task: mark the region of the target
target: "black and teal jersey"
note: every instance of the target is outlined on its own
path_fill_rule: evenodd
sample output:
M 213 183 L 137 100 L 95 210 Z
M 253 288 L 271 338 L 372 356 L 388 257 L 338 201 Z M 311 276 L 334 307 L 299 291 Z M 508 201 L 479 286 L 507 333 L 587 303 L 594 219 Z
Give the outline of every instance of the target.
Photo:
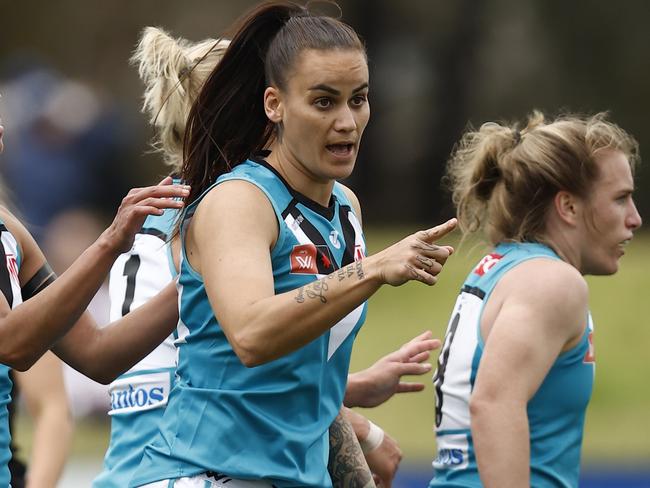
M 331 487 L 331 481 L 327 469 L 329 443 L 328 430 L 342 405 L 353 341 L 365 318 L 366 304 L 361 304 L 328 331 L 298 350 L 265 364 L 250 368 L 243 365 L 231 347 L 208 300 L 201 275 L 189 265 L 183 250 L 178 287 L 180 306 L 178 379 L 171 393 L 158 436 L 146 450 L 141 466 L 130 486 L 138 486 L 160 480 L 191 476 L 209 471 L 244 479 L 263 479 L 277 487 Z M 264 162 L 248 160 L 218 179 L 215 185 L 232 180 L 245 180 L 259 188 L 272 204 L 279 227 L 279 234 L 271 255 L 275 294 L 297 289 L 365 256 L 365 244 L 360 224 L 340 184 L 335 183 L 329 207 L 323 207 L 293 190 L 274 169 Z M 187 209 L 181 233 L 182 238 L 201 197 Z

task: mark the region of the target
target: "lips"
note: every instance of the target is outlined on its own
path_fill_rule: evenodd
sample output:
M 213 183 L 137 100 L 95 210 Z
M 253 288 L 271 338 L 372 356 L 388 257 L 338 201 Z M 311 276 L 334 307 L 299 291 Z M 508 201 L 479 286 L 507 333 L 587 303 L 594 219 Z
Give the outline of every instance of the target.
M 354 148 L 354 144 L 350 143 L 339 143 L 335 144 L 330 144 L 325 147 L 330 152 L 339 157 L 346 157 L 352 154 Z

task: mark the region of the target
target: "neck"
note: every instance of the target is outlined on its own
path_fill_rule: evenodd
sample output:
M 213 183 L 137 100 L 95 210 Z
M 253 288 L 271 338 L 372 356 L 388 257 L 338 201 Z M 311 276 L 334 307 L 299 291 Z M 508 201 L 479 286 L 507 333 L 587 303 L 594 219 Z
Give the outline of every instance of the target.
M 572 243 L 571 234 L 572 233 L 566 230 L 562 232 L 548 232 L 540 238 L 541 242 L 547 245 L 564 261 L 579 270 L 581 270 L 581 263 L 579 249 Z
M 335 180 L 324 180 L 319 178 L 311 172 L 292 155 L 280 144 L 276 142 L 270 148 L 272 152 L 266 159 L 271 166 L 282 175 L 292 189 L 302 194 L 308 198 L 325 207 L 329 205 Z

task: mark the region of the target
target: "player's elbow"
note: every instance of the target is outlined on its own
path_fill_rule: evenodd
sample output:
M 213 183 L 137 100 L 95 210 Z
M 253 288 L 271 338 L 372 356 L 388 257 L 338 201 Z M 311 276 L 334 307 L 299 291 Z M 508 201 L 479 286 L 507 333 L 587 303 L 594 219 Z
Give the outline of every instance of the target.
M 118 375 L 114 375 L 110 374 L 100 373 L 101 374 L 89 375 L 87 376 L 89 377 L 95 381 L 103 385 L 108 385 L 118 377 Z
M 80 373 L 94 381 L 103 385 L 108 385 L 118 377 L 121 371 L 116 371 L 107 365 L 100 362 L 87 361 L 83 361 L 71 365 Z
M 244 366 L 250 368 L 261 365 L 267 362 L 271 359 L 268 354 L 268 350 L 252 332 L 248 331 L 240 331 L 232 335 L 231 340 L 231 345 L 235 353 Z
M 34 358 L 19 356 L 3 356 L 3 358 L 0 362 L 6 365 L 11 367 L 11 368 L 20 372 L 24 372 L 28 370 L 33 366 L 37 359 L 38 358 Z
M 484 418 L 489 415 L 492 410 L 498 407 L 494 398 L 490 398 L 489 396 L 475 392 L 470 396 L 469 407 L 470 416 L 472 424 L 478 423 Z
M 38 353 L 27 348 L 17 347 L 4 348 L 0 349 L 0 362 L 10 367 L 15 370 L 22 372 L 26 371 L 31 368 L 43 353 Z M 7 345 L 11 345 L 11 341 L 8 341 Z

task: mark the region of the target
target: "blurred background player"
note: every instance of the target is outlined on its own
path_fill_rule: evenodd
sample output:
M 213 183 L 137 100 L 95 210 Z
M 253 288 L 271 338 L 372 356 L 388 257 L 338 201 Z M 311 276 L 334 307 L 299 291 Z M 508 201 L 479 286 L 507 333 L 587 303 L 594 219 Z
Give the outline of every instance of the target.
M 72 439 L 73 425 L 70 407 L 64 384 L 61 361 L 51 352 L 47 352 L 28 370 L 24 372 L 12 370 L 10 374 L 13 385 L 11 393 L 11 401 L 8 406 L 12 457 L 9 464 L 12 488 L 55 488 L 63 471 Z M 19 399 L 25 404 L 31 421 L 33 423 L 31 449 L 27 463 L 22 462 L 24 455 L 20 455 L 20 447 L 15 444 L 15 413 Z

